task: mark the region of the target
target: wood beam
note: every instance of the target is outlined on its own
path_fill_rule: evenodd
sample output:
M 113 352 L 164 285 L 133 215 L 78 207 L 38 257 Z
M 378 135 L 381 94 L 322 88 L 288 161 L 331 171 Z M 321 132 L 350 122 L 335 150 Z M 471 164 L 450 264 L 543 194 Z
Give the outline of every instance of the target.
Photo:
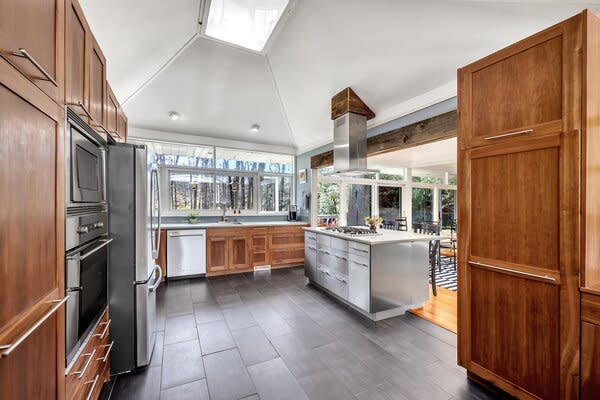
M 371 137 L 367 139 L 367 155 L 371 156 L 404 149 L 451 138 L 456 136 L 456 131 L 457 111 L 455 110 L 403 127 L 389 131 L 379 135 Z M 321 168 L 333 165 L 333 151 L 331 150 L 311 157 L 311 168 Z
M 369 120 L 375 117 L 375 114 L 360 98 L 350 87 L 349 86 L 331 98 L 331 119 L 334 120 L 343 115 L 349 112 L 365 116 Z

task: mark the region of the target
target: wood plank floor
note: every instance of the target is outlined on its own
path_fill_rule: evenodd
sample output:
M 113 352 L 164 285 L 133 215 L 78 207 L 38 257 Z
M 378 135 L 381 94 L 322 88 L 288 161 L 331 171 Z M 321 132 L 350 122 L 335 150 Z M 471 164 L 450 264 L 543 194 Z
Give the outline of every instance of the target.
M 430 284 L 430 299 L 424 303 L 422 307 L 410 310 L 410 312 L 422 318 L 448 330 L 454 333 L 457 333 L 457 294 L 456 292 L 437 286 L 437 296 L 433 296 Z

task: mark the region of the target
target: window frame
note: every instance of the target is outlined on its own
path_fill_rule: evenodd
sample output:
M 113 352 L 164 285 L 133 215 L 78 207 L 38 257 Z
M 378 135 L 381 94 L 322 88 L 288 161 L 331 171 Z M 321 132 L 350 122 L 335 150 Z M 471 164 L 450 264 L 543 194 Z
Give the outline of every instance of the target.
M 295 188 L 296 177 L 294 173 L 282 173 L 216 168 L 199 168 L 186 166 L 158 165 L 160 184 L 161 182 L 161 212 L 163 216 L 188 216 L 191 212 L 200 216 L 221 216 L 224 212 L 217 206 L 216 199 L 214 199 L 213 207 L 209 210 L 171 210 L 169 190 L 169 176 L 171 172 L 182 173 L 202 174 L 211 175 L 213 179 L 214 191 L 216 196 L 216 176 L 246 176 L 254 178 L 254 183 L 253 196 L 254 200 L 252 209 L 242 210 L 242 216 L 263 216 L 267 215 L 278 216 L 288 215 L 288 211 L 265 211 L 261 210 L 262 198 L 260 187 L 260 181 L 263 176 L 287 177 L 291 179 L 290 188 L 290 205 L 294 204 L 295 200 L 296 186 Z M 291 171 L 295 171 L 295 157 L 290 154 L 292 163 Z

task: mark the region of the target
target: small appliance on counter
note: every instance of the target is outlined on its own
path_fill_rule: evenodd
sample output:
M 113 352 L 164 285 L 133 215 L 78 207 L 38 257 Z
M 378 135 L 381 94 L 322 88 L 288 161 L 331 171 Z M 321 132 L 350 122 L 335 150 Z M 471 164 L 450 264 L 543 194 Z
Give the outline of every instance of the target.
M 149 364 L 154 348 L 156 337 L 156 292 L 162 280 L 162 271 L 155 263 L 160 245 L 160 198 L 158 172 L 148 160 L 146 146 L 123 144 L 109 145 L 107 159 L 108 195 L 110 208 L 109 217 L 110 234 L 114 241 L 111 248 L 109 261 L 109 300 L 112 323 L 111 328 L 111 339 L 115 342 L 111 358 L 111 374 L 124 373 Z
M 297 206 L 295 205 L 290 205 L 288 215 L 288 221 L 297 221 Z

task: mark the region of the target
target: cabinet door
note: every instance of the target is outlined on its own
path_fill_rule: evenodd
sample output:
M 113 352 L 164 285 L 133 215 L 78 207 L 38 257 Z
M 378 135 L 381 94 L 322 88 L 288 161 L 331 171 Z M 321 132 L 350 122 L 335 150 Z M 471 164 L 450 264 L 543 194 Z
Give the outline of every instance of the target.
M 525 392 L 547 399 L 567 398 L 560 391 L 572 393 L 576 386 L 577 366 L 578 329 L 573 329 L 573 322 L 579 320 L 577 279 L 578 183 L 577 151 L 579 140 L 578 132 L 558 133 L 542 138 L 534 138 L 462 152 L 459 188 L 461 198 L 459 224 L 460 263 L 459 268 L 459 355 L 461 364 L 478 375 L 493 382 L 513 395 L 520 395 Z
M 223 236 L 208 236 L 207 241 L 207 273 L 217 273 L 226 271 L 228 263 L 228 239 Z
M 65 47 L 65 103 L 77 113 L 86 123 L 90 124 L 89 115 L 89 60 L 88 56 L 90 52 L 89 46 L 91 41 L 89 28 L 82 11 L 76 0 L 67 0 L 66 4 L 65 21 L 66 28 Z
M 305 246 L 304 262 L 305 272 L 305 276 L 310 280 L 315 280 L 316 274 L 317 254 L 316 245 L 308 241 Z
M 125 142 L 127 141 L 128 129 L 128 120 L 122 108 L 119 107 L 118 114 L 117 126 L 117 130 L 119 135 L 119 141 Z
M 113 92 L 109 84 L 107 82 L 107 102 L 106 123 L 106 127 L 110 134 L 115 140 L 119 140 L 118 123 L 118 115 L 119 105 Z
M 459 98 L 462 123 L 459 127 L 462 148 L 467 148 L 508 141 L 525 136 L 542 135 L 562 128 L 563 116 L 565 112 L 565 94 L 573 93 L 575 81 L 570 78 L 570 74 L 580 66 L 580 54 L 576 54 L 580 32 L 579 20 L 572 20 L 549 29 L 502 50 L 459 70 Z
M 368 312 L 370 311 L 370 266 L 367 260 L 357 257 L 350 256 L 349 263 L 348 288 L 348 300 L 357 307 Z
M 252 266 L 260 266 L 269 265 L 270 262 L 268 248 L 268 236 L 265 229 L 257 230 L 252 231 Z
M 249 251 L 249 242 L 247 236 L 240 235 L 229 238 L 229 242 L 228 245 L 229 249 L 229 253 L 228 266 L 230 270 L 245 270 L 250 268 Z
M 581 379 L 582 383 L 581 392 L 581 396 L 582 400 L 590 400 L 597 399 L 600 392 L 600 326 L 586 322 L 582 322 L 581 341 Z
M 97 42 L 92 36 L 90 48 L 90 65 L 89 88 L 89 111 L 93 120 L 91 126 L 105 138 L 108 133 L 105 125 L 106 109 L 106 101 L 107 97 L 106 88 L 106 60 Z
M 2 0 L 0 4 L 0 53 L 29 79 L 55 101 L 61 103 L 63 98 L 64 56 L 64 0 Z
M 64 376 L 64 314 L 59 301 L 64 297 L 64 211 L 64 182 L 62 172 L 63 122 L 64 114 L 61 108 L 16 70 L 0 59 L 0 164 L 0 187 L 5 188 L 1 196 L 0 219 L 2 226 L 0 237 L 2 248 L 0 255 L 0 291 L 2 299 L 0 310 L 0 346 L 19 343 L 18 339 L 31 329 L 31 334 L 8 355 L 0 358 L 0 385 L 5 398 L 24 399 L 35 398 L 54 399 L 59 397 Z

